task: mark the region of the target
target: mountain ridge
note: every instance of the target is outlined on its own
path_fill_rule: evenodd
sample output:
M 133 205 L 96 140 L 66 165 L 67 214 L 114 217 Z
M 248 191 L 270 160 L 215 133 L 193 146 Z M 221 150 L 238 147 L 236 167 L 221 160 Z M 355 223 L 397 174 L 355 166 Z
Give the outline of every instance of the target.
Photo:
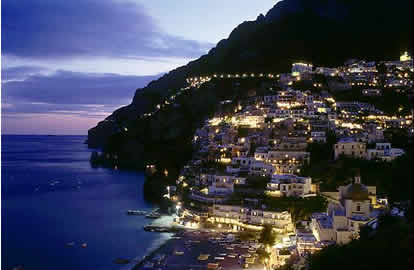
M 342 64 L 348 58 L 359 58 L 369 60 L 389 60 L 397 57 L 402 50 L 412 50 L 412 21 L 411 12 L 413 3 L 409 0 L 396 0 L 391 3 L 384 0 L 373 1 L 341 0 L 317 0 L 313 1 L 299 0 L 284 0 L 278 2 L 265 15 L 261 14 L 253 21 L 246 21 L 237 26 L 229 35 L 228 39 L 223 39 L 205 55 L 169 72 L 157 80 L 150 82 L 145 88 L 137 89 L 130 105 L 118 109 L 95 127 L 88 130 L 88 146 L 93 147 L 103 147 L 111 135 L 119 131 L 120 126 L 135 119 L 141 114 L 151 111 L 158 102 L 167 96 L 171 89 L 178 89 L 185 86 L 187 77 L 203 74 L 210 74 L 214 72 L 288 72 L 293 61 L 304 60 L 311 62 L 316 65 L 331 66 Z

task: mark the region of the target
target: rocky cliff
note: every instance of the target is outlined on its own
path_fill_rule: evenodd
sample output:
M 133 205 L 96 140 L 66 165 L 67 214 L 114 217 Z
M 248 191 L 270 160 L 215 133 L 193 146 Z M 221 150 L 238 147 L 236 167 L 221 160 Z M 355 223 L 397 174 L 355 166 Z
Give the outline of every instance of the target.
M 187 76 L 227 71 L 234 72 L 263 71 L 282 72 L 288 71 L 293 60 L 303 60 L 310 61 L 316 65 L 332 66 L 342 64 L 347 58 L 362 58 L 368 60 L 396 59 L 402 50 L 412 50 L 412 0 L 406 0 L 311 0 L 284 0 L 279 2 L 265 15 L 260 14 L 255 21 L 245 21 L 232 31 L 228 38 L 221 41 L 204 56 L 172 71 L 142 89 L 138 89 L 131 104 L 117 110 L 110 116 L 88 132 L 88 143 L 90 147 L 101 147 L 106 145 L 110 136 L 117 133 L 122 126 L 133 121 L 140 115 L 153 109 L 155 105 L 173 89 L 184 87 Z

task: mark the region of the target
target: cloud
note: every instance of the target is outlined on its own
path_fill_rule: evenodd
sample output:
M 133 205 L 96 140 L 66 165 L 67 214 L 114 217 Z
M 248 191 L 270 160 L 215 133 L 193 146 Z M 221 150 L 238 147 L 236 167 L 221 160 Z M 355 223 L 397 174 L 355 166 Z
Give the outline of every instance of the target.
M 36 74 L 32 69 L 28 68 L 35 75 L 29 75 L 25 80 L 19 81 L 10 80 L 2 83 L 2 96 L 3 102 L 11 104 L 18 103 L 30 103 L 36 105 L 54 104 L 58 105 L 79 104 L 84 105 L 93 104 L 116 105 L 130 103 L 136 89 L 143 87 L 151 81 L 160 77 L 160 75 L 150 76 L 139 76 L 111 74 L 86 73 L 63 71 L 58 71 L 48 75 Z M 5 74 L 10 74 L 9 69 L 3 70 Z M 16 72 L 19 76 L 22 73 Z M 22 67 L 21 70 L 27 70 Z
M 149 82 L 161 76 L 162 75 L 148 76 L 127 76 L 115 74 L 101 74 L 60 71 L 46 75 L 41 74 L 32 67 L 22 67 L 19 69 L 7 69 L 3 70 L 5 74 L 16 74 L 17 77 L 23 74 L 27 77 L 23 80 L 13 80 L 2 82 L 2 116 L 9 123 L 17 119 L 28 118 L 32 115 L 39 114 L 57 115 L 84 118 L 103 119 L 113 111 L 122 106 L 129 104 L 131 101 L 136 89 L 143 87 Z M 27 72 L 34 73 L 34 75 L 27 75 Z M 15 78 L 10 75 L 9 78 Z
M 2 114 L 2 132 L 16 134 L 86 134 L 87 130 L 106 117 L 112 112 L 120 107 L 130 103 L 137 88 L 143 87 L 151 81 L 158 78 L 161 74 L 153 76 L 131 76 L 112 74 L 85 73 L 64 71 L 42 74 L 44 70 L 33 67 L 18 67 L 20 68 L 3 69 L 3 74 L 7 74 L 8 80 L 2 82 L 2 102 L 1 106 Z M 21 80 L 14 79 L 25 77 Z
M 173 57 L 192 58 L 198 57 L 213 46 L 209 43 L 203 43 L 174 36 L 164 32 L 147 12 L 142 5 L 128 1 L 112 0 L 38 0 L 26 1 L 4 0 L 2 4 L 2 28 L 3 54 L 30 59 L 66 59 L 84 57 L 92 58 L 98 57 L 134 59 L 141 60 L 151 58 Z
M 48 73 L 48 69 L 42 67 L 32 66 L 19 66 L 15 67 L 7 68 L 2 69 L 2 82 L 16 81 L 20 81 L 24 80 L 33 75 L 38 74 L 43 74 Z

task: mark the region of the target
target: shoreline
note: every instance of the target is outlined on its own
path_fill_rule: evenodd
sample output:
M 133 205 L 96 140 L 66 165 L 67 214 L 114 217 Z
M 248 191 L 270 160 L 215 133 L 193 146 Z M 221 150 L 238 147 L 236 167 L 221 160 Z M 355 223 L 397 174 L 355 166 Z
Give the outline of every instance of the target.
M 177 235 L 177 233 L 176 233 L 159 246 L 153 250 L 151 251 L 146 255 L 144 255 L 142 259 L 133 266 L 132 266 L 131 270 L 138 270 L 147 262 L 148 262 L 154 258 L 162 249 L 167 247 L 167 246 L 175 239 L 171 237 L 176 237 Z
M 209 264 L 219 265 L 225 269 L 240 269 L 247 258 L 251 258 L 252 262 L 250 264 L 253 269 L 263 269 L 263 265 L 259 261 L 256 251 L 260 245 L 256 242 L 244 242 L 239 239 L 231 232 L 224 232 L 197 230 L 189 230 L 177 233 L 173 237 L 151 252 L 130 269 L 134 270 L 153 269 L 172 270 L 199 269 L 206 269 Z

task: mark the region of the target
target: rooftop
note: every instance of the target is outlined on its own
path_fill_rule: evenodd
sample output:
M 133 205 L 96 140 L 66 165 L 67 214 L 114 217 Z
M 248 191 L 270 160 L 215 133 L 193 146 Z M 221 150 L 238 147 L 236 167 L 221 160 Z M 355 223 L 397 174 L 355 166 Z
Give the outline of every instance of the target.
M 344 137 L 346 138 L 342 138 L 337 142 L 340 143 L 349 143 L 356 142 L 354 138 L 350 137 Z

